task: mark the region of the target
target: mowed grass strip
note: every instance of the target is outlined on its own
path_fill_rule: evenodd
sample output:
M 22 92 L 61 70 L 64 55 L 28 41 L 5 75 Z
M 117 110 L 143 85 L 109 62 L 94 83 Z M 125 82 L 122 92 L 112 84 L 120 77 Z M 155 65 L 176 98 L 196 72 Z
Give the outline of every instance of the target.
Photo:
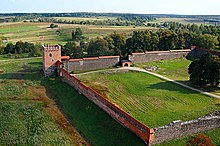
M 78 76 L 85 84 L 91 87 L 99 92 L 111 101 L 116 104 L 125 111 L 138 120 L 151 128 L 165 125 L 175 120 L 180 120 L 184 121 L 194 119 L 204 115 L 215 110 L 219 110 L 220 108 L 217 104 L 219 104 L 220 100 L 208 97 L 200 94 L 167 81 L 162 80 L 158 78 L 148 74 L 139 72 L 123 72 L 119 73 L 96 73 Z

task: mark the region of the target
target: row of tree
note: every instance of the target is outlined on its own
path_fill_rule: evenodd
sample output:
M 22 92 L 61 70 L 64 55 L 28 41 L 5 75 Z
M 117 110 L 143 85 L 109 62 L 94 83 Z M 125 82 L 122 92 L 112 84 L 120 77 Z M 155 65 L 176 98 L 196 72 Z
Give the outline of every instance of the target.
M 17 44 L 9 43 L 5 46 L 1 45 L 0 48 L 0 54 L 17 54 L 28 53 L 30 57 L 39 56 L 41 55 L 41 51 L 42 45 L 39 43 L 35 43 L 37 44 L 26 42 L 19 41 L 17 42 L 15 43 Z
M 219 49 L 220 38 L 210 34 L 198 34 L 194 32 L 189 31 L 183 32 L 178 32 L 170 30 L 148 31 L 150 30 L 142 31 L 135 31 L 131 34 L 121 33 L 117 33 L 115 32 L 111 34 L 107 35 L 103 37 L 98 37 L 94 39 L 89 40 L 85 40 L 81 29 L 77 28 L 76 30 L 72 32 L 72 38 L 73 42 L 70 42 L 64 46 L 63 53 L 68 56 L 68 52 L 75 52 L 79 51 L 76 56 L 72 55 L 77 53 L 69 53 L 70 57 L 80 57 L 84 54 L 81 52 L 87 52 L 87 56 L 111 55 L 119 55 L 126 58 L 127 55 L 135 52 L 158 51 L 163 51 L 175 49 L 189 48 L 192 46 L 198 46 L 202 48 L 213 49 Z M 74 46 L 73 48 L 67 47 L 65 49 L 65 46 L 70 46 L 70 43 Z

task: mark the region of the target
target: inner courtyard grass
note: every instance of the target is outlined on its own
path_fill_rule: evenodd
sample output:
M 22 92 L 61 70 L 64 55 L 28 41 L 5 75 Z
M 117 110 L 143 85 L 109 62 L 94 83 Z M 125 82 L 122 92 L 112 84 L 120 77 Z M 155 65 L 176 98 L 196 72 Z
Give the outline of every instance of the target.
M 162 80 L 158 78 L 148 74 L 140 72 L 130 72 L 108 73 L 95 73 L 83 75 L 78 76 L 84 83 L 99 92 L 111 101 L 117 105 L 139 121 L 150 127 L 156 127 L 165 125 L 175 120 L 180 120 L 185 121 L 194 119 L 204 115 L 215 110 L 219 110 L 220 108 L 217 104 L 219 104 L 220 100 L 212 98 L 205 96 L 193 91 L 182 87 L 167 81 Z
M 219 87 L 215 87 L 205 86 L 206 87 L 197 86 L 191 83 L 189 80 L 188 68 L 191 62 L 192 61 L 185 59 L 187 58 L 181 58 L 183 59 L 168 60 L 164 60 L 152 62 L 140 63 L 135 64 L 135 66 L 142 68 L 144 68 L 147 66 L 156 66 L 160 68 L 159 70 L 155 71 L 154 72 L 169 78 L 183 83 L 188 85 L 202 90 L 208 92 L 215 94 L 220 95 L 220 89 Z
M 164 60 L 152 62 L 140 63 L 135 64 L 135 66 L 142 68 L 149 66 L 156 66 L 160 68 L 159 70 L 155 71 L 155 72 L 164 76 L 170 78 L 174 80 L 183 81 L 189 80 L 188 67 L 190 65 L 191 61 L 186 59 L 187 58 L 181 58 L 183 59 L 168 60 Z

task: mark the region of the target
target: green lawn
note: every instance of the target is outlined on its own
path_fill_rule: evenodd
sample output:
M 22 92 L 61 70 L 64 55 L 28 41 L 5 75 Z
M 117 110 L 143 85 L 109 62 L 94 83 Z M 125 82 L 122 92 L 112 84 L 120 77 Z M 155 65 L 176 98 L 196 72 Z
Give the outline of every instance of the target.
M 175 120 L 180 120 L 184 121 L 194 119 L 213 111 L 220 109 L 216 104 L 220 103 L 220 100 L 212 98 L 202 95 L 198 93 L 169 82 L 160 79 L 151 75 L 145 73 L 133 72 L 125 72 L 121 73 L 96 73 L 84 75 L 78 77 L 86 84 L 96 90 L 102 94 L 111 101 L 118 105 L 121 108 L 138 120 L 146 125 L 150 127 L 156 127 L 165 125 Z
M 160 69 L 156 71 L 155 72 L 164 76 L 175 80 L 184 81 L 189 80 L 188 67 L 190 65 L 191 61 L 184 58 L 182 59 L 168 60 L 156 61 L 154 62 L 138 63 L 134 65 L 141 68 L 143 68 L 147 66 L 158 66 Z
M 188 68 L 191 62 L 191 61 L 184 58 L 182 59 L 169 60 L 155 61 L 156 62 L 138 63 L 134 65 L 141 68 L 143 68 L 146 66 L 158 66 L 160 69 L 154 72 L 169 78 L 183 83 L 196 88 L 212 93 L 219 95 L 220 95 L 220 88 L 208 87 L 201 87 L 193 85 L 189 80 Z

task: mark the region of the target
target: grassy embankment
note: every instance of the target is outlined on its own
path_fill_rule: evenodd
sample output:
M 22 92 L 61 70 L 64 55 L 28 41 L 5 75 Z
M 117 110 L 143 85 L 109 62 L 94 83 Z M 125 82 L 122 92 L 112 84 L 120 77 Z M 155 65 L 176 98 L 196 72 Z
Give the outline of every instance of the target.
M 48 101 L 48 97 L 52 98 L 68 119 L 71 124 L 93 145 L 133 145 L 140 146 L 144 144 L 139 138 L 119 124 L 94 104 L 88 100 L 88 99 L 81 95 L 68 85 L 60 81 L 60 79 L 55 76 L 50 78 L 43 78 L 41 70 L 41 59 L 32 59 L 30 60 L 22 61 L 0 62 L 0 68 L 1 72 L 0 77 L 0 95 L 1 99 L 0 106 L 0 131 L 5 131 L 0 134 L 0 140 L 3 145 L 9 144 L 32 145 L 36 144 L 39 145 L 74 145 L 74 142 L 84 143 L 83 139 L 66 124 L 64 119 L 57 118 L 57 114 L 54 110 L 55 103 Z

